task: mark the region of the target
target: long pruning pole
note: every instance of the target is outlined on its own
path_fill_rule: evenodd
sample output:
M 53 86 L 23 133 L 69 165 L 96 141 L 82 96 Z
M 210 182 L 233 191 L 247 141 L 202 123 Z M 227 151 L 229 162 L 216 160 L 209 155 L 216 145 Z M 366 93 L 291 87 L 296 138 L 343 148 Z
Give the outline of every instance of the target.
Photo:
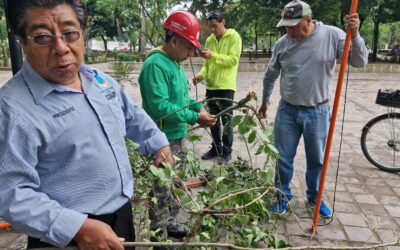
M 324 190 L 325 179 L 329 163 L 330 153 L 333 139 L 334 131 L 338 109 L 340 101 L 341 94 L 345 72 L 347 62 L 348 58 L 351 40 L 351 32 L 347 30 L 346 36 L 343 55 L 339 73 L 335 96 L 332 113 L 326 147 L 325 149 L 324 158 L 320 180 L 318 193 L 314 213 L 312 228 L 313 234 L 317 231 L 319 212 L 322 199 L 322 195 Z M 350 14 L 356 13 L 357 8 L 358 4 L 358 0 L 352 0 Z
M 4 223 L 0 223 L 0 229 L 5 229 L 11 227 L 11 224 L 10 224 L 6 222 L 2 222 Z
M 193 75 L 194 78 L 196 76 L 195 73 L 193 65 L 191 58 L 190 56 L 189 58 L 191 67 Z M 196 101 L 198 101 L 198 91 L 197 84 L 195 85 L 196 97 Z

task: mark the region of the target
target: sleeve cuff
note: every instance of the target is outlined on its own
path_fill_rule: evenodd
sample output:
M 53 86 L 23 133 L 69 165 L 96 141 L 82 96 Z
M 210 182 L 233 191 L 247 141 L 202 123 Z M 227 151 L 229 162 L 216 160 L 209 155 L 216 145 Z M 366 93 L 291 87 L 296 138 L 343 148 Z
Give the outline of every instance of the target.
M 86 215 L 69 209 L 63 208 L 59 214 L 54 222 L 50 227 L 48 232 L 45 237 L 41 240 L 43 241 L 59 247 L 64 247 L 72 240 L 83 224 L 88 215 Z
M 359 44 L 360 40 L 361 42 L 361 37 L 359 32 L 358 32 L 356 37 L 352 38 L 352 42 L 355 44 Z
M 262 102 L 266 102 L 269 103 L 270 101 L 270 96 L 263 95 L 262 98 Z
M 189 114 L 191 117 L 190 116 L 187 122 L 190 125 L 194 125 L 197 121 L 199 116 L 198 113 L 190 110 L 190 114 Z
M 142 144 L 139 148 L 139 152 L 144 153 L 153 154 L 163 147 L 169 145 L 168 139 L 164 133 L 160 131 L 161 132 L 158 132 L 148 139 L 146 140 L 144 144 Z

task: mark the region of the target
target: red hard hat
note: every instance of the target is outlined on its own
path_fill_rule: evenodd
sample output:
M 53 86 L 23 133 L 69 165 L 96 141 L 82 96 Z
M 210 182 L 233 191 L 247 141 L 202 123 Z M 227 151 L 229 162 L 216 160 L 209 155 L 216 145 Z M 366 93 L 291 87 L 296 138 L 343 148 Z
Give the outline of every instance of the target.
M 178 34 L 193 44 L 196 48 L 201 48 L 201 44 L 198 40 L 199 34 L 199 24 L 197 19 L 194 15 L 187 11 L 179 10 L 180 11 L 175 11 L 171 13 L 163 24 L 164 27 Z

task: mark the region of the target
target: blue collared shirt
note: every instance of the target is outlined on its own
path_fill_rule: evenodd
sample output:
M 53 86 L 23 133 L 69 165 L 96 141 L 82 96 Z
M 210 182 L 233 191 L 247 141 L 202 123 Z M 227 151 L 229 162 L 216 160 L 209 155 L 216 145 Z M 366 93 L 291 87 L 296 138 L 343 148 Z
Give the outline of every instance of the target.
M 141 153 L 151 154 L 168 144 L 167 138 L 144 111 L 130 100 L 119 84 L 110 77 L 86 65 L 81 65 L 80 74 L 83 91 L 78 91 L 46 80 L 36 73 L 29 63 L 25 62 L 19 73 L 8 82 L 0 90 L 0 216 L 11 223 L 13 227 L 31 236 L 57 246 L 64 246 L 69 243 L 82 225 L 88 214 L 97 215 L 111 213 L 128 201 L 133 194 L 134 183 L 125 143 L 125 135 L 140 145 L 139 149 Z

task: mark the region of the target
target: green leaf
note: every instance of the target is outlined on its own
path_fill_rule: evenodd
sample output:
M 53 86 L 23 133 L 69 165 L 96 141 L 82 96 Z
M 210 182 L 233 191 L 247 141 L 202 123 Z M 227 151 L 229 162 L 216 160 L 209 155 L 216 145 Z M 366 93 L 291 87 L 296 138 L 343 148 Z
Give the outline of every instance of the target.
M 226 178 L 221 176 L 217 178 L 216 181 L 217 184 L 221 182 L 221 181 L 225 179 Z
M 264 142 L 269 143 L 270 143 L 271 140 L 270 139 L 271 134 L 267 131 L 269 130 L 265 130 L 261 131 L 260 133 L 258 133 L 260 137 Z
M 204 238 L 209 239 L 210 239 L 210 237 L 208 233 L 204 232 L 201 233 L 201 234 Z
M 252 233 L 252 229 L 246 228 L 244 228 L 243 231 L 250 234 Z
M 182 189 L 178 188 L 177 187 L 174 191 L 174 193 L 177 197 L 181 197 L 185 195 L 185 193 Z
M 180 197 L 181 201 L 182 204 L 187 205 L 185 204 L 190 204 L 192 201 L 190 197 L 186 195 L 182 197 Z
M 150 170 L 152 174 L 160 179 L 165 179 L 166 177 L 163 170 L 160 168 L 158 168 L 152 165 L 151 167 L 150 165 Z
M 241 121 L 242 120 L 242 116 L 240 115 L 236 115 L 238 116 L 234 116 L 232 120 L 232 127 L 234 127 L 238 125 Z
M 243 121 L 239 124 L 238 131 L 239 133 L 243 135 L 244 134 L 245 134 L 250 131 L 250 127 L 249 124 L 244 121 Z
M 254 242 L 258 242 L 263 239 L 268 235 L 263 232 L 258 230 L 256 231 L 258 231 L 254 240 Z
M 201 141 L 202 137 L 201 135 L 191 134 L 193 135 L 189 135 L 187 138 L 188 141 L 190 142 Z
M 270 151 L 276 154 L 279 154 L 278 150 L 276 148 L 273 144 L 267 144 L 266 148 L 267 147 L 268 147 Z
M 273 179 L 274 181 L 275 173 L 275 168 L 269 168 L 267 172 L 267 179 L 272 181 Z
M 256 124 L 255 118 L 254 120 L 251 116 L 250 123 L 253 127 L 257 127 L 257 122 Z
M 239 215 L 237 216 L 236 217 L 236 218 L 242 226 L 243 225 L 244 225 L 248 223 L 249 221 L 249 215 Z
M 248 245 L 251 246 L 253 241 L 254 235 L 253 234 L 249 234 L 246 236 Z
M 253 131 L 253 133 L 252 131 L 248 137 L 248 143 L 250 144 L 254 142 L 256 138 L 256 131 Z
M 256 152 L 255 154 L 257 155 L 261 154 L 264 150 L 264 147 L 266 146 L 262 145 L 260 146 L 259 147 Z

